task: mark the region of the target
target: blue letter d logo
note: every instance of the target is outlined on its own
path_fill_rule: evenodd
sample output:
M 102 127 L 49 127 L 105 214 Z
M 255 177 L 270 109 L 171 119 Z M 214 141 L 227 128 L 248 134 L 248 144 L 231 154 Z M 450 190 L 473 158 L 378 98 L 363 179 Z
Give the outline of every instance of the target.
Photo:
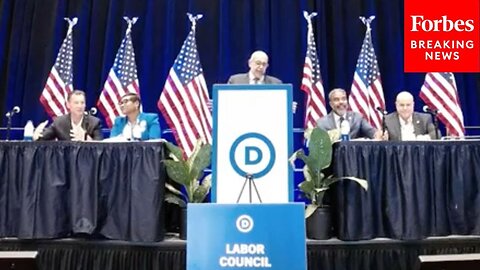
M 245 149 L 245 165 L 252 165 L 257 164 L 262 160 L 263 154 L 262 156 L 262 152 L 259 147 L 253 146 L 246 146 Z M 256 155 L 252 155 L 250 154 L 255 151 Z M 256 156 L 256 159 L 254 160 L 251 159 L 253 158 L 251 157 Z
M 272 142 L 264 135 L 258 133 L 250 132 L 238 137 L 233 143 L 230 149 L 229 157 L 231 166 L 236 173 L 242 177 L 244 177 L 248 174 L 252 174 L 255 179 L 258 179 L 266 175 L 273 167 L 276 158 L 275 149 Z M 264 158 L 263 155 L 264 153 L 268 159 L 268 163 L 261 166 L 265 168 L 257 168 L 261 163 Z M 238 148 L 238 153 L 244 149 L 244 153 L 239 153 L 239 157 L 244 154 L 244 159 L 239 158 L 238 163 L 235 157 Z M 242 143 L 246 140 L 253 140 L 246 143 Z M 267 151 L 263 150 L 266 146 Z M 259 147 L 255 145 L 263 146 Z

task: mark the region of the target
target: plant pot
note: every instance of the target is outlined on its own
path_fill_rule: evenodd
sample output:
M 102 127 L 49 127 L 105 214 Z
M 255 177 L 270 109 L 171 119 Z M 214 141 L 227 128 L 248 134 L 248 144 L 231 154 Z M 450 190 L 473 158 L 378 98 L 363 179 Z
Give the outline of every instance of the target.
M 183 240 L 186 240 L 187 238 L 187 208 L 185 207 L 183 207 L 179 210 L 181 211 L 180 218 L 180 223 L 179 238 Z
M 332 227 L 331 222 L 331 211 L 329 207 L 321 207 L 316 209 L 314 213 L 306 219 L 307 238 L 312 239 L 323 240 L 331 238 Z

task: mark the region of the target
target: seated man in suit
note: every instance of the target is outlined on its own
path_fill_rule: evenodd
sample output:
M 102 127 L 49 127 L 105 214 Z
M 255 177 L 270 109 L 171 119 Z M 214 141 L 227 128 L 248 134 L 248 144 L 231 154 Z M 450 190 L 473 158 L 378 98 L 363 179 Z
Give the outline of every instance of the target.
M 64 140 L 71 141 L 99 140 L 103 139 L 101 128 L 100 120 L 96 117 L 85 113 L 85 103 L 86 97 L 84 92 L 80 90 L 75 90 L 68 94 L 66 106 L 70 113 L 60 116 L 58 116 L 49 127 L 45 128 L 48 120 L 42 123 L 36 128 L 33 136 L 33 140 Z
M 329 92 L 329 103 L 332 110 L 331 112 L 317 121 L 317 126 L 327 131 L 335 129 L 340 129 L 340 125 L 342 121 L 348 121 L 350 125 L 350 131 L 349 135 L 351 139 L 362 138 L 379 139 L 383 139 L 381 132 L 373 127 L 364 119 L 360 113 L 356 112 L 348 111 L 347 95 L 345 90 L 340 88 L 335 88 Z
M 125 116 L 121 116 L 116 118 L 110 134 L 110 138 L 120 136 L 128 140 L 142 140 L 157 139 L 161 137 L 161 134 L 158 115 L 154 113 L 146 113 L 140 112 L 141 100 L 139 96 L 135 93 L 127 93 L 121 98 L 120 105 L 122 112 Z
M 282 82 L 281 80 L 275 77 L 266 75 L 266 71 L 268 67 L 268 55 L 264 52 L 259 50 L 252 53 L 251 58 L 247 61 L 250 69 L 248 73 L 243 73 L 234 75 L 229 78 L 228 84 L 281 84 Z
M 397 95 L 395 104 L 396 106 L 396 112 L 388 114 L 385 118 L 385 122 L 388 139 L 391 141 L 419 140 L 428 139 L 435 139 L 435 128 L 432 122 L 431 116 L 429 114 L 414 112 L 414 98 L 409 92 L 403 91 Z

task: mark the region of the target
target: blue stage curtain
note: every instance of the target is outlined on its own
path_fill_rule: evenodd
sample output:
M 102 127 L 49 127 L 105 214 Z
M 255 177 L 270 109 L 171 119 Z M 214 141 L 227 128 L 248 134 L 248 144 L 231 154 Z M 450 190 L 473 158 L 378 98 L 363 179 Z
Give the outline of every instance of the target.
M 480 144 L 476 141 L 409 142 L 394 143 L 390 142 L 361 142 L 336 143 L 332 168 L 337 176 L 353 176 L 366 179 L 370 185 L 367 192 L 351 181 L 344 181 L 337 184 L 332 193 L 332 197 L 338 237 L 343 240 L 361 240 L 382 237 L 397 239 L 410 239 L 417 240 L 432 236 L 461 235 L 480 235 Z
M 158 112 L 156 104 L 168 73 L 190 27 L 186 13 L 204 13 L 204 18 L 197 24 L 197 36 L 198 48 L 208 86 L 217 83 L 225 83 L 231 74 L 247 71 L 247 60 L 251 52 L 257 49 L 265 50 L 270 56 L 269 73 L 294 86 L 294 99 L 300 103 L 294 121 L 294 127 L 303 127 L 304 108 L 303 104 L 304 94 L 299 90 L 306 47 L 306 25 L 302 10 L 315 11 L 320 14 L 313 20 L 325 89 L 337 87 L 350 88 L 357 59 L 365 32 L 365 27 L 357 17 L 376 15 L 373 25 L 373 40 L 379 62 L 388 110 L 393 110 L 395 95 L 402 90 L 410 90 L 416 97 L 424 80 L 424 73 L 403 74 L 403 1 L 347 0 L 336 1 L 314 0 L 154 0 L 2 0 L 0 6 L 0 112 L 19 104 L 24 111 L 12 121 L 14 126 L 23 126 L 29 118 L 37 123 L 47 117 L 38 100 L 67 29 L 67 24 L 62 18 L 77 16 L 80 22 L 74 29 L 74 87 L 87 91 L 87 102 L 90 107 L 96 103 L 126 28 L 123 16 L 138 16 L 139 20 L 133 27 L 132 33 L 144 110 Z M 480 79 L 479 74 L 456 74 L 460 98 L 464 112 L 466 125 L 479 125 Z M 422 102 L 417 97 L 416 108 L 422 108 Z

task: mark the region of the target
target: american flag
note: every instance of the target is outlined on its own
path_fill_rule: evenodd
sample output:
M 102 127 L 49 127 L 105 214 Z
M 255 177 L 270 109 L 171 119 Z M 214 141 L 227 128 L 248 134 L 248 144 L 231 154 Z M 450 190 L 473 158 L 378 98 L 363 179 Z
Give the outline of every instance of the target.
M 191 155 L 198 139 L 201 138 L 211 144 L 212 142 L 211 132 L 212 128 L 212 118 L 211 113 L 208 107 L 209 97 L 208 91 L 204 77 L 196 44 L 195 33 L 195 20 L 191 29 L 170 71 L 165 83 L 164 87 L 157 105 L 169 126 L 173 131 L 177 143 L 184 151 L 187 156 Z
M 73 89 L 73 70 L 72 66 L 73 56 L 73 42 L 72 38 L 73 26 L 77 23 L 78 19 L 77 18 L 69 19 L 66 18 L 69 24 L 67 34 L 61 46 L 54 64 L 50 72 L 45 86 L 40 97 L 40 101 L 45 110 L 51 118 L 65 114 L 68 112 L 66 105 L 68 95 Z
M 447 72 L 441 73 L 433 72 L 431 73 L 427 73 L 425 80 L 420 92 L 420 98 L 432 109 L 438 110 L 437 118 L 446 126 L 447 134 L 450 136 L 454 136 L 463 137 L 465 133 L 463 114 L 462 111 L 458 96 L 456 82 L 453 73 Z
M 357 63 L 349 99 L 349 104 L 352 110 L 361 113 L 365 119 L 367 119 L 373 127 L 380 129 L 382 125 L 382 116 L 380 112 L 375 109 L 379 107 L 385 110 L 385 102 L 381 82 L 381 78 L 378 64 L 372 41 L 370 23 L 376 17 L 372 16 L 367 19 L 363 17 L 359 17 L 367 26 L 366 34 L 362 46 Z
M 114 63 L 109 73 L 103 89 L 97 102 L 97 106 L 104 117 L 108 127 L 112 127 L 115 118 L 121 115 L 120 103 L 121 97 L 127 93 L 136 93 L 140 96 L 139 84 L 136 67 L 134 50 L 131 35 L 131 28 L 137 19 L 136 17 L 131 20 L 127 18 L 123 18 L 128 21 L 128 25 L 125 36 L 116 55 Z
M 317 56 L 316 46 L 311 19 L 312 17 L 317 15 L 317 13 L 308 14 L 308 13 L 304 11 L 304 16 L 306 19 L 308 24 L 307 39 L 307 48 L 304 67 L 303 70 L 303 75 L 301 88 L 306 94 L 306 106 L 305 129 L 315 127 L 317 120 L 327 114 L 324 90 L 322 83 L 319 60 Z

